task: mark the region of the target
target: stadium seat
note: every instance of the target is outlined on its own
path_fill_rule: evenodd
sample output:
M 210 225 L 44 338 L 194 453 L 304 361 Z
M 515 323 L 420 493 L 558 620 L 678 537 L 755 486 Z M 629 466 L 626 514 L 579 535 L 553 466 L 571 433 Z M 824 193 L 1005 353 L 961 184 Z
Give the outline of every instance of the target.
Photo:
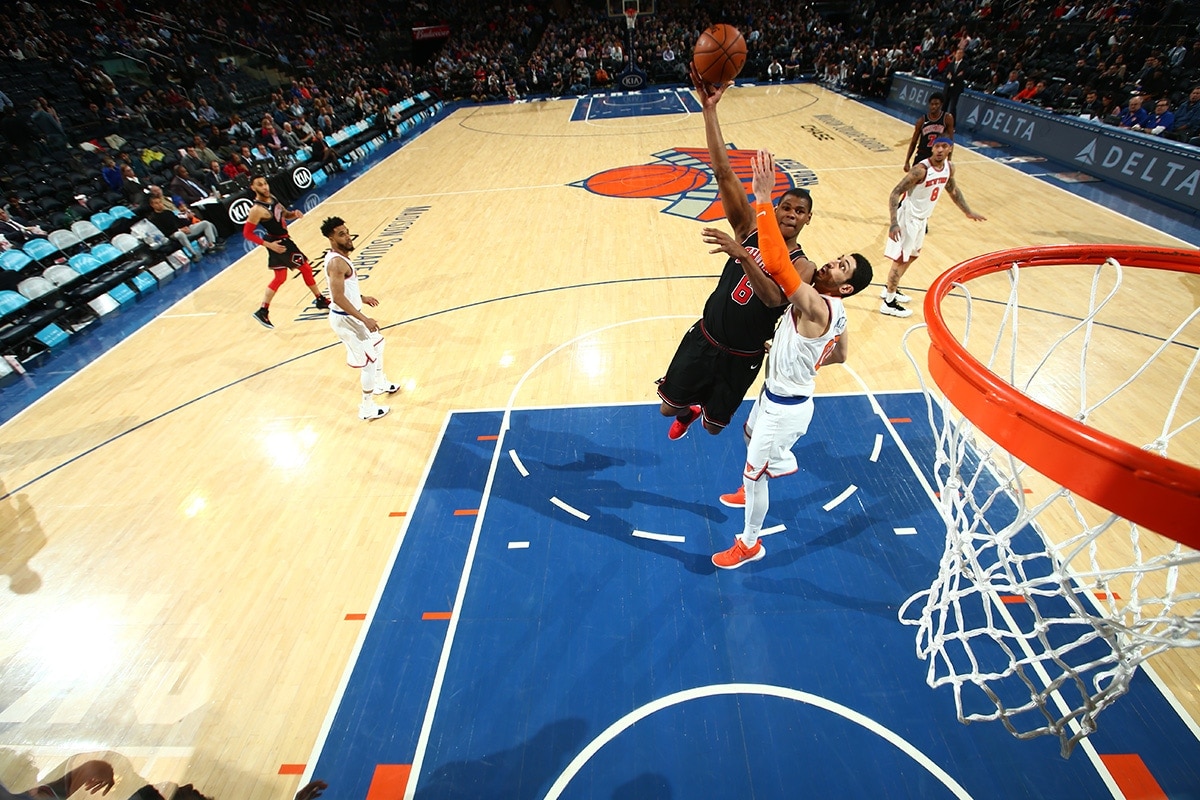
M 62 287 L 67 286 L 80 278 L 80 274 L 71 267 L 65 264 L 60 264 L 49 267 L 45 270 L 42 276 L 57 287 Z
M 115 205 L 108 209 L 108 213 L 112 215 L 115 218 L 133 220 L 137 219 L 136 215 L 127 207 L 123 205 Z
M 27 254 L 20 250 L 13 249 L 3 252 L 0 256 L 0 269 L 11 272 L 20 272 L 30 265 L 33 261 Z
M 101 262 L 93 255 L 89 253 L 82 253 L 71 257 L 68 262 L 70 268 L 82 276 L 98 271 L 102 268 Z
M 82 240 L 71 230 L 52 230 L 48 235 L 48 240 L 63 253 L 68 256 L 72 254 L 72 251 L 77 251 L 83 244 Z
M 29 240 L 24 246 L 23 250 L 30 258 L 46 266 L 58 259 L 62 255 L 60 250 L 46 239 L 42 238 L 37 238 Z
M 72 224 L 71 231 L 84 242 L 90 242 L 106 238 L 102 230 L 89 220 L 79 220 Z
M 114 216 L 107 212 L 98 212 L 91 217 L 90 222 L 98 229 L 102 232 L 106 232 L 112 227 L 116 220 Z

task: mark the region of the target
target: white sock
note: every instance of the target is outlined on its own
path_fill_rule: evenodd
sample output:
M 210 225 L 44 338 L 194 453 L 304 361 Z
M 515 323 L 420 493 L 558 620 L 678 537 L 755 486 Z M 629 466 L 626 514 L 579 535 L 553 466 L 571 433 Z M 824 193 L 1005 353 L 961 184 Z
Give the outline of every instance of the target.
M 769 479 L 764 474 L 757 482 L 743 476 L 743 485 L 745 490 L 746 502 L 744 513 L 744 531 L 737 536 L 745 547 L 752 548 L 757 544 L 764 520 L 769 507 Z

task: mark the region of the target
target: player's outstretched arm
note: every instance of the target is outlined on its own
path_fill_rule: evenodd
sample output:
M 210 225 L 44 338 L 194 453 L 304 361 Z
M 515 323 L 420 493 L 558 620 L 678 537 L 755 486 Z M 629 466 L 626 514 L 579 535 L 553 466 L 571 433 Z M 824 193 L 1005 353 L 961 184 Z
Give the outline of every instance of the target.
M 691 71 L 692 79 L 701 102 L 705 124 L 706 144 L 716 179 L 724 212 L 738 240 L 744 240 L 754 229 L 754 213 L 743 184 L 732 168 L 717 115 L 716 107 L 724 92 L 733 82 L 720 87 L 711 87 L 697 74 L 693 65 Z
M 752 159 L 753 183 L 756 198 L 767 197 L 766 203 L 758 199 L 755 209 L 759 236 L 758 241 L 764 269 L 781 289 L 801 317 L 820 322 L 828 319 L 829 311 L 828 306 L 815 289 L 802 280 L 790 258 L 786 243 L 779 228 L 774 208 L 769 199 L 775 180 L 775 170 L 773 158 L 767 150 L 760 150 Z
M 951 165 L 951 171 L 945 189 L 953 201 L 968 218 L 974 221 L 985 221 L 987 218 L 975 213 L 969 207 L 965 198 L 957 184 L 955 179 L 953 165 Z

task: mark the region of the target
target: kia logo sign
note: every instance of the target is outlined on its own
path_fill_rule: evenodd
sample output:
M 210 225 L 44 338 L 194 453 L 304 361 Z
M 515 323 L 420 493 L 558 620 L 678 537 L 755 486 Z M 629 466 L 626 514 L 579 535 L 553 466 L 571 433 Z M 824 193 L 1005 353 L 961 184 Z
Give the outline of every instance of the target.
M 312 186 L 313 182 L 311 173 L 307 167 L 299 166 L 292 172 L 292 179 L 295 186 L 299 189 L 303 190 Z
M 247 219 L 253 204 L 248 198 L 239 198 L 231 204 L 228 211 L 228 215 L 231 221 L 238 225 L 243 224 Z
M 641 89 L 645 84 L 645 79 L 641 74 L 630 72 L 624 75 L 620 78 L 620 82 L 623 87 L 627 89 L 634 90 Z

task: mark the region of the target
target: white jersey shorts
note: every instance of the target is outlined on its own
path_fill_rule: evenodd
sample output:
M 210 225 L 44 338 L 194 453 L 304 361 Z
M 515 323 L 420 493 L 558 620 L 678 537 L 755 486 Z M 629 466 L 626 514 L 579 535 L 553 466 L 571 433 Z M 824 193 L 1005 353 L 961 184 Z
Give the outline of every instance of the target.
M 349 366 L 355 368 L 362 368 L 378 360 L 384 339 L 381 333 L 369 331 L 364 323 L 351 316 L 331 310 L 328 317 L 331 327 L 346 347 L 346 359 Z
M 927 220 L 911 218 L 902 206 L 897 215 L 897 222 L 900 227 L 901 235 L 899 241 L 895 241 L 888 237 L 885 242 L 884 256 L 890 260 L 901 263 L 917 258 L 920 254 L 927 228 Z
M 813 402 L 811 398 L 799 403 L 781 403 L 771 399 L 764 389 L 754 403 L 745 428 L 750 435 L 744 472 L 745 477 L 756 481 L 765 474 L 770 479 L 797 472 L 798 466 L 792 447 L 807 431 L 813 415 Z

